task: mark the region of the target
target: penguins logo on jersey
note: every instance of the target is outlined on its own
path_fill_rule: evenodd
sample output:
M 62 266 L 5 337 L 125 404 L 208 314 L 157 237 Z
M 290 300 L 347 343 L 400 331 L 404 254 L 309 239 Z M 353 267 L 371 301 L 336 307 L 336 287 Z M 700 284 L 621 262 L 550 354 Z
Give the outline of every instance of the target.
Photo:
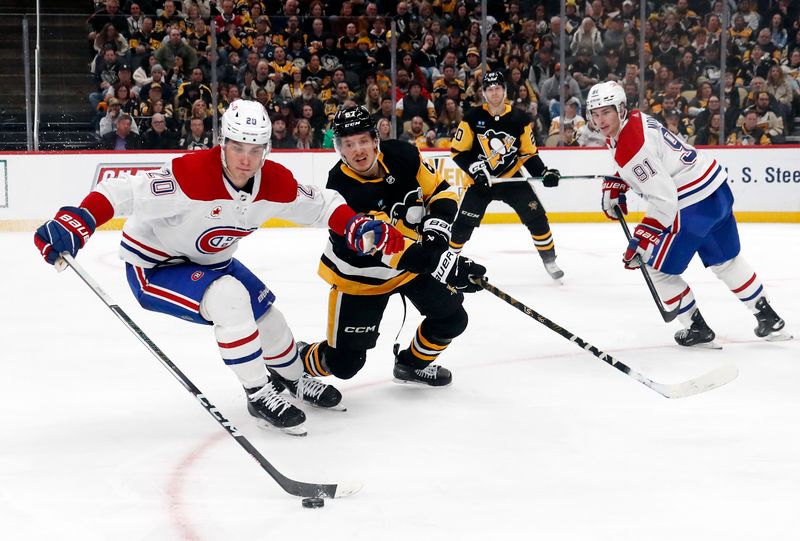
M 488 130 L 482 134 L 477 134 L 477 138 L 488 166 L 490 170 L 494 170 L 503 165 L 506 165 L 506 161 L 513 158 L 517 151 L 518 147 L 514 145 L 516 138 L 504 132 L 496 132 L 493 130 Z

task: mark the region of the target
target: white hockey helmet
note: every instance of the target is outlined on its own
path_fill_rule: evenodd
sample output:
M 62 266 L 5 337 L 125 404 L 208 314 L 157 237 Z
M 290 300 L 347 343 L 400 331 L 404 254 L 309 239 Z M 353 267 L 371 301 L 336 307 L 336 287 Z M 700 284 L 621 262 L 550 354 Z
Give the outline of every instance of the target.
M 259 102 L 238 99 L 232 102 L 221 118 L 220 135 L 219 145 L 223 148 L 222 156 L 223 164 L 226 168 L 224 148 L 227 141 L 234 141 L 251 144 L 263 145 L 264 149 L 262 159 L 262 166 L 271 149 L 271 143 L 272 125 L 266 110 Z
M 586 109 L 589 114 L 594 109 L 606 106 L 614 106 L 618 112 L 620 119 L 623 120 L 627 115 L 627 98 L 623 87 L 615 81 L 609 81 L 596 84 L 590 89 L 586 102 Z

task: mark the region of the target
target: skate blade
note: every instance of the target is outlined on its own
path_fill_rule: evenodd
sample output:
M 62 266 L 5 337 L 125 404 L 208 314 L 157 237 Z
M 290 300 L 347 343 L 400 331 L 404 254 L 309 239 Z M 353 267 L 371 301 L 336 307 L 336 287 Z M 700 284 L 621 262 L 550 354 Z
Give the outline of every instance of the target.
M 394 377 L 393 380 L 395 383 L 402 384 L 409 384 L 411 385 L 432 388 L 437 388 L 446 387 L 452 384 L 452 381 L 446 384 L 442 385 L 431 385 L 427 383 L 419 381 L 413 380 L 405 380 Z
M 702 349 L 708 349 L 719 350 L 723 349 L 721 345 L 714 341 L 710 341 L 712 342 L 708 342 L 694 345 L 689 347 L 693 348 Z
M 303 400 L 302 403 L 304 405 L 310 406 L 316 409 L 322 410 L 342 412 L 346 412 L 348 408 L 339 404 L 329 407 L 322 406 Z
M 280 432 L 289 435 L 299 437 L 303 437 L 307 436 L 307 431 L 303 423 L 300 424 L 293 427 L 278 427 L 262 419 L 257 419 L 256 422 L 258 427 L 266 430 Z
M 793 339 L 793 335 L 789 334 L 784 331 L 778 331 L 770 334 L 765 337 L 764 336 L 764 340 L 771 342 L 787 341 Z

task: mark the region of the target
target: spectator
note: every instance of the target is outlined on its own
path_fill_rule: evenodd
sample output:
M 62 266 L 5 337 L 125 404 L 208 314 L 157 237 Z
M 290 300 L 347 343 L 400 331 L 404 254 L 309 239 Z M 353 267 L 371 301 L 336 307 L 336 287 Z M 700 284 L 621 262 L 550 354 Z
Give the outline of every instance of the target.
M 112 24 L 120 34 L 124 34 L 128 32 L 128 23 L 125 16 L 119 12 L 119 0 L 106 0 L 104 7 L 91 15 L 87 21 L 88 41 L 93 44 L 97 35 L 103 28 L 107 24 Z
M 336 84 L 336 93 L 324 102 L 324 113 L 328 122 L 331 121 L 337 110 L 344 105 L 345 101 L 349 99 L 351 95 L 348 83 L 342 80 Z
M 145 17 L 146 16 L 142 12 L 140 4 L 136 2 L 132 2 L 127 6 L 129 14 L 126 18 L 128 31 L 127 36 L 133 36 L 141 31 Z
M 111 47 L 103 51 L 103 55 L 101 59 L 96 59 L 93 65 L 93 71 L 96 88 L 95 92 L 89 93 L 89 100 L 92 110 L 97 110 L 99 103 L 103 100 L 108 89 L 119 80 L 118 72 L 121 62 L 118 62 L 116 53 Z
M 436 133 L 438 138 L 443 138 L 449 140 L 455 136 L 458 126 L 463 118 L 463 113 L 461 108 L 451 97 L 444 100 L 444 105 L 435 125 Z
M 204 121 L 202 118 L 192 118 L 190 122 L 190 129 L 188 134 L 180 139 L 178 146 L 181 149 L 193 151 L 196 150 L 204 150 L 213 147 L 213 138 L 210 132 L 205 130 Z
M 144 17 L 142 23 L 141 28 L 131 35 L 128 43 L 130 48 L 131 58 L 131 64 L 144 66 L 144 59 L 150 57 L 153 51 L 158 49 L 162 45 L 163 34 L 154 32 L 154 22 L 152 17 Z
M 138 101 L 130 95 L 131 92 L 130 87 L 124 85 L 115 90 L 115 96 L 120 104 L 120 112 L 127 113 L 133 115 L 138 111 Z
M 770 69 L 764 86 L 764 90 L 772 95 L 780 105 L 783 118 L 790 118 L 794 116 L 792 107 L 796 94 L 792 86 L 787 79 L 782 68 L 777 65 L 773 65 Z
M 677 64 L 673 73 L 673 77 L 677 79 L 681 82 L 683 88 L 688 90 L 696 88 L 698 76 L 698 72 L 694 53 L 689 49 L 685 49 L 680 60 Z
M 679 61 L 680 55 L 680 51 L 675 45 L 671 37 L 668 33 L 664 32 L 660 34 L 660 35 L 658 44 L 653 51 L 653 57 L 663 66 L 667 66 L 670 70 L 674 70 Z
M 151 116 L 150 125 L 152 126 L 143 134 L 140 148 L 154 150 L 167 150 L 177 148 L 177 137 L 175 133 L 168 129 L 165 116 L 159 112 Z
M 605 57 L 605 64 L 600 71 L 599 80 L 603 81 L 606 80 L 620 81 L 623 79 L 625 71 L 625 66 L 620 65 L 619 53 L 614 49 L 606 50 Z
M 741 125 L 736 128 L 734 132 L 730 134 L 727 140 L 727 145 L 767 145 L 771 144 L 771 139 L 769 135 L 763 128 L 759 126 L 759 116 L 756 110 L 750 108 L 745 114 Z
M 377 84 L 372 84 L 367 87 L 365 95 L 364 105 L 372 116 L 373 115 L 380 111 L 381 105 L 381 96 L 380 89 Z
M 392 127 L 391 125 L 391 121 L 384 117 L 382 117 L 377 120 L 376 127 L 379 139 L 382 141 L 392 139 L 391 132 Z
M 133 150 L 141 148 L 141 143 L 138 134 L 132 131 L 132 119 L 130 115 L 122 113 L 116 121 L 114 130 L 104 135 L 101 140 L 101 148 L 107 150 Z
M 198 117 L 204 121 L 204 127 L 205 131 L 210 131 L 212 128 L 212 115 L 210 110 L 202 99 L 197 99 L 192 105 L 180 131 L 181 136 L 186 135 L 190 130 L 191 120 Z
M 245 96 L 251 99 L 255 98 L 259 89 L 263 89 L 269 98 L 274 95 L 277 86 L 275 81 L 270 75 L 270 64 L 267 60 L 263 59 L 258 61 L 255 76 L 248 84 L 246 76 L 245 81 Z
M 154 55 L 159 64 L 169 71 L 175 67 L 177 58 L 181 58 L 181 67 L 184 72 L 189 71 L 195 68 L 198 62 L 196 52 L 187 44 L 182 41 L 181 36 L 181 31 L 177 28 L 170 28 L 168 32 L 168 41 L 159 48 Z M 232 0 L 225 0 L 229 2 Z
M 161 93 L 159 97 L 171 105 L 174 100 L 175 94 L 173 89 L 165 80 L 165 72 L 163 67 L 159 64 L 154 64 L 151 69 L 150 75 L 151 81 L 148 83 L 143 85 L 139 95 L 141 100 L 144 101 L 148 99 L 149 93 L 154 86 L 158 86 Z
M 584 118 L 579 114 L 580 101 L 577 97 L 573 97 L 565 102 L 565 107 L 566 113 L 563 118 L 558 116 L 552 119 L 548 136 L 545 142 L 545 146 L 572 146 L 577 137 L 577 130 L 587 123 Z M 573 132 L 569 138 L 561 138 L 560 134 L 562 120 L 565 128 L 570 126 Z
M 540 98 L 544 100 L 550 111 L 551 118 L 559 115 L 560 105 L 560 93 L 559 89 L 560 73 L 560 64 L 557 62 L 553 76 L 544 81 L 540 89 Z M 567 72 L 565 75 L 564 86 L 565 100 L 573 96 L 579 97 L 581 94 L 580 88 L 577 81 Z
M 570 49 L 573 54 L 577 54 L 580 49 L 588 49 L 591 56 L 600 54 L 603 50 L 603 41 L 600 33 L 591 17 L 585 17 L 582 22 L 579 29 L 575 33 L 572 38 L 570 45 Z
M 120 102 L 115 98 L 110 98 L 107 104 L 107 110 L 105 116 L 100 120 L 97 135 L 102 138 L 115 130 L 117 122 L 121 116 L 127 114 L 121 112 Z M 126 115 L 131 119 L 131 124 L 130 128 L 135 134 L 139 135 L 139 129 L 135 122 L 130 115 Z
M 746 120 L 748 112 L 754 111 L 757 115 L 757 124 L 759 129 L 769 137 L 772 142 L 776 142 L 776 138 L 782 138 L 784 131 L 784 127 L 783 118 L 772 109 L 771 102 L 771 96 L 768 92 L 761 90 L 756 95 L 756 103 L 746 111 L 745 116 L 742 120 L 742 124 Z M 748 130 L 752 133 L 752 128 Z
M 602 37 L 605 51 L 607 53 L 612 50 L 618 51 L 622 46 L 627 32 L 624 25 L 624 20 L 622 15 L 615 15 L 611 20 L 609 28 Z
M 107 23 L 96 35 L 93 46 L 95 51 L 100 55 L 106 49 L 110 48 L 114 50 L 118 57 L 125 59 L 129 56 L 129 45 L 127 39 L 116 29 L 112 23 Z
M 198 100 L 202 100 L 205 104 L 205 108 L 210 108 L 212 101 L 212 94 L 211 90 L 204 82 L 204 76 L 203 72 L 200 68 L 196 67 L 191 72 L 190 80 L 181 84 L 178 88 L 176 99 L 176 115 L 179 120 L 191 118 L 190 110 Z
M 301 68 L 297 66 L 294 66 L 291 71 L 291 79 L 289 83 L 284 84 L 279 93 L 280 97 L 290 101 L 294 100 L 302 94 L 303 83 L 301 77 Z
M 177 28 L 182 36 L 187 36 L 187 27 L 184 14 L 178 11 L 173 0 L 165 0 L 163 3 L 163 9 L 160 14 L 155 20 L 155 30 L 165 32 L 169 29 Z
M 377 112 L 372 115 L 373 119 L 377 122 L 382 118 L 387 119 L 391 123 L 393 115 L 392 109 L 393 107 L 393 101 L 388 97 L 384 96 L 381 100 L 380 104 L 380 108 Z
M 140 102 L 138 116 L 151 116 L 154 112 L 152 107 L 155 102 L 160 101 L 165 105 L 165 111 L 160 111 L 172 117 L 173 115 L 173 109 L 171 101 L 164 99 L 164 86 L 157 82 L 152 82 L 148 87 L 148 98 L 145 100 Z
M 788 33 L 784 23 L 783 17 L 780 12 L 772 13 L 768 30 L 770 33 L 770 39 L 772 43 L 777 50 L 782 50 L 788 44 Z
M 281 117 L 277 117 L 273 120 L 272 127 L 272 132 L 271 145 L 273 149 L 296 149 L 298 143 L 296 139 L 288 132 L 285 120 Z
M 435 123 L 436 119 L 436 115 L 433 102 L 422 95 L 421 82 L 414 80 L 410 82 L 408 94 L 398 101 L 395 107 L 396 113 L 401 122 L 405 122 L 411 120 L 414 116 L 418 116 L 428 119 L 431 125 Z
M 417 146 L 424 143 L 426 133 L 428 128 L 421 116 L 417 115 L 410 120 L 404 123 L 404 132 L 400 135 L 399 140 L 408 142 Z
M 314 131 L 310 123 L 307 119 L 301 118 L 297 122 L 292 134 L 297 142 L 296 148 L 301 149 L 309 149 L 318 148 L 318 146 L 314 136 Z
M 717 113 L 710 114 L 710 118 L 709 122 L 699 129 L 694 142 L 695 145 L 720 145 L 720 115 L 718 111 Z
M 591 87 L 599 82 L 599 69 L 595 63 L 591 61 L 591 51 L 587 48 L 581 48 L 578 52 L 576 61 L 567 68 L 569 72 L 577 82 L 582 95 L 585 97 Z

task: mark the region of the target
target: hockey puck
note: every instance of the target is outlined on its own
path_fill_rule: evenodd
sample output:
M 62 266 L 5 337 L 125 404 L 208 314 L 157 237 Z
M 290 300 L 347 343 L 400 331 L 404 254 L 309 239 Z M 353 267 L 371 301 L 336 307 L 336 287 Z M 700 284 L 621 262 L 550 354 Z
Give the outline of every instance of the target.
M 305 508 L 309 508 L 311 509 L 316 508 L 320 508 L 324 506 L 324 499 L 316 497 L 311 497 L 302 499 L 302 506 Z

